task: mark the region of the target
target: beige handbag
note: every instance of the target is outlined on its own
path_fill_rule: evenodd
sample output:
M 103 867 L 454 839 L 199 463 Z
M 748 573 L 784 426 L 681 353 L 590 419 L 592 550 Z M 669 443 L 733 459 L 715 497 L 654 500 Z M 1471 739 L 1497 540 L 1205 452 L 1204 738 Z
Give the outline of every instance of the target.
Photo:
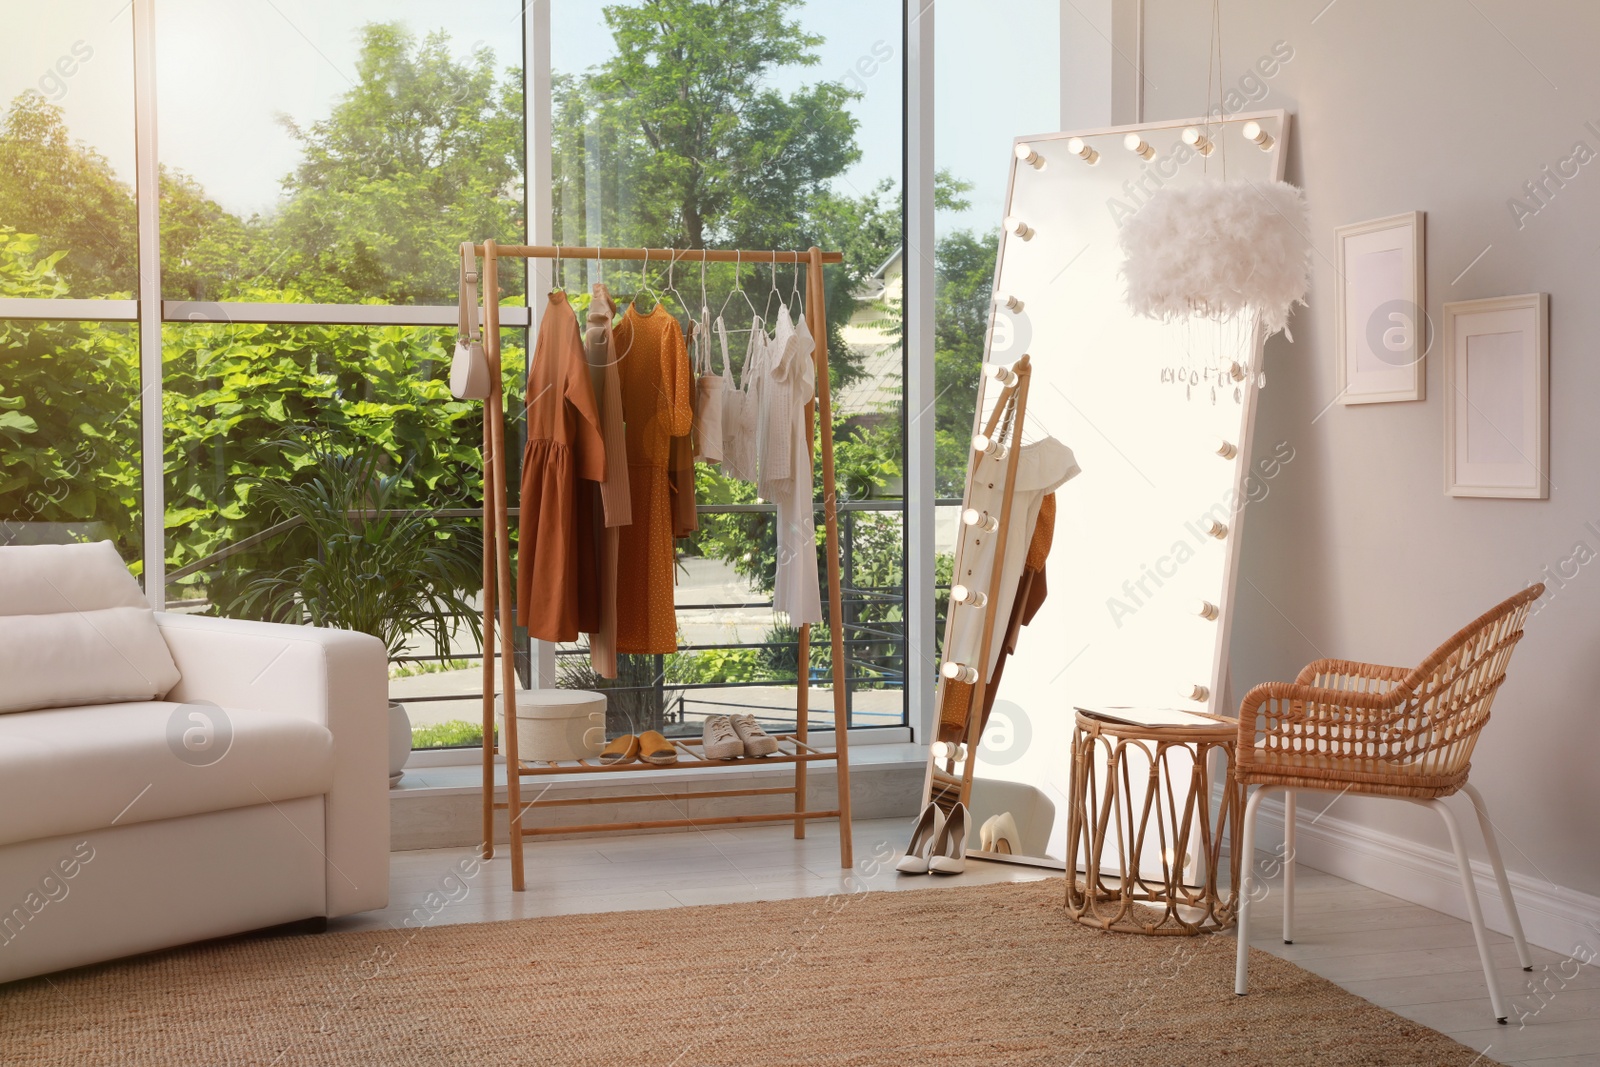
M 478 277 L 473 243 L 464 242 L 461 246 L 461 268 L 458 307 L 458 340 L 455 347 L 450 376 L 450 390 L 453 396 L 462 399 L 484 400 L 488 398 L 491 386 L 489 363 L 481 341 L 477 288 Z
M 725 333 L 719 316 L 717 323 L 722 352 L 723 373 L 719 375 L 712 372 L 711 348 L 712 342 L 707 309 L 703 308 L 698 327 L 695 333 L 697 401 L 695 407 L 697 453 L 695 458 L 710 463 L 719 463 L 723 460 L 724 388 L 726 379 L 730 377 Z

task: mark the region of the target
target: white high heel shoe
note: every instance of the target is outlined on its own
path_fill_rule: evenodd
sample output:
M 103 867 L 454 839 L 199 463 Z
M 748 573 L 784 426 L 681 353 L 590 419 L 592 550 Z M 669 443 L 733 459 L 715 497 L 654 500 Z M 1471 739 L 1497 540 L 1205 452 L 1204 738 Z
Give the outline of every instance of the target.
M 980 828 L 980 847 L 982 851 L 998 854 L 1017 854 L 1020 850 L 1020 835 L 1011 812 L 1003 812 L 989 818 Z
M 912 835 L 905 854 L 896 864 L 896 871 L 907 874 L 924 874 L 928 872 L 935 841 L 939 838 L 944 828 L 945 820 L 942 810 L 934 803 L 930 802 L 922 811 L 914 824 Z
M 958 803 L 937 834 L 928 863 L 930 873 L 959 874 L 965 871 L 965 857 L 971 821 L 967 806 Z

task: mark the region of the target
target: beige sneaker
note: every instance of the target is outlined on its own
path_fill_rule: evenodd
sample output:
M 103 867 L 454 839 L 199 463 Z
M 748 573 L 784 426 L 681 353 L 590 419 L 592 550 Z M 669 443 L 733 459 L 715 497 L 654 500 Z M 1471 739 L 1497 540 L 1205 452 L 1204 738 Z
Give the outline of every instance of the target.
M 706 718 L 703 725 L 702 752 L 706 759 L 722 760 L 738 758 L 745 754 L 745 745 L 736 732 L 728 716 L 714 715 Z
M 743 754 L 748 757 L 757 757 L 770 755 L 778 751 L 779 747 L 778 741 L 763 729 L 751 714 L 742 714 L 729 717 L 732 727 L 743 745 Z

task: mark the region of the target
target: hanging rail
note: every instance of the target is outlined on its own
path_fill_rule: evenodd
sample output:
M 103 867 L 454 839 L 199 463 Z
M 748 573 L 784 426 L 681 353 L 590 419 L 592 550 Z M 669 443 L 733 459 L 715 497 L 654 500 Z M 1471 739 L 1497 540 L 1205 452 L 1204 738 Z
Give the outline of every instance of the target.
M 778 263 L 783 264 L 810 263 L 813 257 L 811 251 L 699 249 L 601 247 L 506 245 L 494 244 L 495 255 L 500 258 L 645 260 L 746 263 L 754 265 Z M 827 265 L 843 263 L 843 252 L 819 252 L 820 263 Z M 476 255 L 486 255 L 484 244 L 474 246 Z

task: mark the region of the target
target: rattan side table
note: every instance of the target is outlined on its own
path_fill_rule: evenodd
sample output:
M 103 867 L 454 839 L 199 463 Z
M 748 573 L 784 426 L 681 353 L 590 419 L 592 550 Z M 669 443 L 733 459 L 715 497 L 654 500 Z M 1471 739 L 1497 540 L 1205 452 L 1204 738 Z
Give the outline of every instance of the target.
M 1242 825 L 1244 790 L 1235 783 L 1233 759 L 1238 723 L 1229 719 L 1194 712 L 1131 708 L 1078 709 L 1072 745 L 1072 779 L 1068 817 L 1066 911 L 1076 922 L 1108 930 L 1159 935 L 1189 935 L 1225 928 L 1235 920 L 1241 860 L 1237 848 L 1230 849 L 1227 885 L 1219 885 L 1222 839 Z M 1214 803 L 1211 786 L 1214 758 L 1226 768 L 1220 802 Z M 1141 870 L 1141 854 L 1153 845 L 1161 856 L 1159 872 Z M 1108 868 L 1102 862 L 1108 840 L 1119 858 Z M 1185 871 L 1185 858 L 1194 852 L 1199 870 Z M 1133 788 L 1137 777 L 1143 779 L 1143 797 Z M 1073 874 L 1083 867 L 1081 883 Z

